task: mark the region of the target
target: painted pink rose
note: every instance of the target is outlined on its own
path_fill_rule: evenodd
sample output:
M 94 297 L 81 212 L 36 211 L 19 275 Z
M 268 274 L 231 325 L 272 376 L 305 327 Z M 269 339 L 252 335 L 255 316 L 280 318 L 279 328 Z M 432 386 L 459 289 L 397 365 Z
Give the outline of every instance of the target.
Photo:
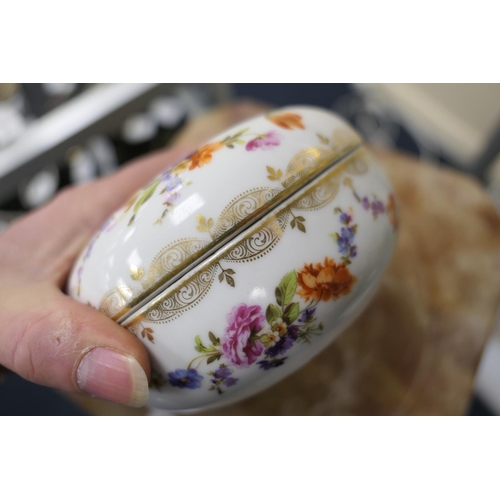
M 247 151 L 253 151 L 257 149 L 270 150 L 277 146 L 279 146 L 281 138 L 279 133 L 275 131 L 271 131 L 267 133 L 262 135 L 261 135 L 247 143 L 246 148 Z
M 232 309 L 232 311 L 227 315 L 228 326 L 222 340 L 222 353 L 236 366 L 243 367 L 247 367 L 254 363 L 262 353 L 264 349 L 264 345 L 256 338 L 252 338 L 252 334 L 254 334 L 261 330 L 265 321 L 265 316 L 261 307 L 257 305 L 251 306 L 240 304 Z

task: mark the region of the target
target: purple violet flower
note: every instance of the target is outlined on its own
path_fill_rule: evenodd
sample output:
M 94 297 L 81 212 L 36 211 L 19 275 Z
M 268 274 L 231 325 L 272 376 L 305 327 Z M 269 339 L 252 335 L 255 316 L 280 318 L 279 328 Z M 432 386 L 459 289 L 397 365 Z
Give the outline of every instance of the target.
M 385 213 L 385 207 L 382 201 L 378 200 L 374 201 L 373 201 L 371 205 L 373 214 L 376 215 Z
M 238 380 L 237 378 L 229 377 L 230 378 L 226 378 L 223 383 L 228 387 L 230 387 L 234 385 L 238 382 Z
M 345 224 L 347 225 L 348 224 L 351 222 L 352 218 L 351 216 L 343 212 L 342 212 L 340 216 L 340 221 Z
M 285 361 L 288 358 L 284 357 L 286 358 L 277 358 L 269 360 L 263 360 L 258 362 L 257 364 L 260 365 L 260 368 L 266 370 L 266 371 L 272 368 L 275 368 L 282 365 Z
M 313 318 L 316 311 L 316 308 L 312 308 L 310 309 L 306 309 L 305 312 L 304 310 L 300 316 L 298 321 L 302 323 L 305 323 Z
M 229 368 L 225 367 L 224 368 L 220 368 L 215 371 L 214 374 L 215 378 L 218 379 L 224 379 L 231 376 L 231 371 Z
M 282 337 L 272 346 L 265 350 L 265 354 L 273 358 L 279 355 L 284 354 L 287 350 L 291 348 L 298 337 L 298 327 L 293 325 L 288 327 L 287 333 Z

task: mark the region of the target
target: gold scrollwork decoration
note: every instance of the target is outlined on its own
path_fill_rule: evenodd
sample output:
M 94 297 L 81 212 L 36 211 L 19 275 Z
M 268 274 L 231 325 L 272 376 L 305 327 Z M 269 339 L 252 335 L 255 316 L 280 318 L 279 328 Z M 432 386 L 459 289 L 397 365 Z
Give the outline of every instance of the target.
M 203 268 L 184 281 L 179 287 L 173 290 L 156 303 L 154 307 L 148 309 L 143 316 L 145 320 L 154 323 L 162 323 L 171 321 L 196 305 L 206 294 L 209 290 L 214 280 L 218 263 L 214 263 L 208 267 Z
M 134 296 L 133 290 L 125 286 L 121 286 L 110 291 L 104 296 L 99 304 L 98 309 L 100 311 L 110 318 L 115 319 L 121 315 L 124 309 Z
M 215 226 L 212 234 L 214 238 L 219 238 L 243 221 L 247 220 L 250 216 L 254 216 L 267 204 L 273 201 L 277 194 L 281 192 L 281 189 L 271 188 L 257 188 L 245 192 L 232 200 L 224 209 L 220 215 Z
M 290 214 L 289 210 L 287 209 L 281 211 L 271 220 L 230 249 L 223 255 L 222 260 L 228 261 L 245 262 L 256 260 L 271 251 L 277 243 L 283 234 L 285 228 Z
M 202 253 L 205 246 L 209 244 L 209 241 L 198 239 L 183 239 L 176 242 L 159 252 L 154 258 L 141 284 L 144 290 L 152 287 L 160 281 L 164 280 L 166 276 L 171 276 L 175 274 L 186 265 L 186 261 L 191 260 Z
M 212 240 L 195 238 L 179 240 L 158 253 L 145 273 L 140 269 L 135 273 L 139 278 L 143 290 L 134 291 L 128 288 L 126 293 L 121 293 L 116 289 L 109 292 L 101 302 L 100 309 L 110 317 L 119 318 L 147 297 L 149 293 L 166 283 L 225 237 L 229 236 L 242 224 L 263 215 L 272 204 L 285 199 L 293 184 L 305 181 L 325 169 L 343 153 L 360 142 L 356 135 L 337 138 L 334 133 L 331 140 L 318 135 L 324 147 L 314 147 L 305 149 L 295 155 L 289 162 L 283 182 L 276 176 L 276 180 L 282 184 L 279 188 L 256 188 L 245 192 L 235 198 L 224 208 L 215 224 L 200 214 L 198 216 L 198 230 L 209 234 Z M 235 243 L 220 257 L 218 262 L 202 269 L 187 281 L 149 309 L 144 319 L 151 322 L 169 321 L 179 316 L 199 302 L 206 294 L 212 285 L 220 261 L 247 262 L 258 259 L 272 250 L 281 238 L 291 216 L 291 228 L 297 227 L 305 233 L 304 218 L 293 215 L 291 210 L 308 211 L 321 209 L 333 201 L 337 195 L 344 175 L 363 175 L 369 169 L 362 149 L 332 170 L 276 214 L 260 224 L 242 240 Z M 233 277 L 227 282 L 234 286 Z

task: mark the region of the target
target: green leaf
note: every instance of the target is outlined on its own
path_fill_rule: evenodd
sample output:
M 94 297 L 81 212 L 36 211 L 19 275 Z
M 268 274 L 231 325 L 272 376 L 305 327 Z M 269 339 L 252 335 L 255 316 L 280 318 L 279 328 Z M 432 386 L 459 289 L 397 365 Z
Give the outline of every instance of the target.
M 282 304 L 279 305 L 285 306 L 292 302 L 296 292 L 297 286 L 297 276 L 295 271 L 291 271 L 284 276 L 281 281 L 278 287 L 280 289 L 282 298 Z
M 213 344 L 217 344 L 219 343 L 219 339 L 210 331 L 208 335 L 210 340 Z
M 226 147 L 230 149 L 234 149 L 234 145 L 232 144 L 227 144 Z
M 276 301 L 279 306 L 283 306 L 282 297 L 282 292 L 280 288 L 278 286 L 275 290 L 275 293 Z
M 151 197 L 154 193 L 160 182 L 159 178 L 158 180 L 157 178 L 150 186 L 146 188 L 134 206 L 133 213 L 136 214 L 144 203 L 151 198 Z
M 300 222 L 305 222 L 305 218 L 301 216 L 297 216 L 299 217 L 296 217 L 296 220 Z
M 235 141 L 236 144 L 243 145 L 245 144 L 245 141 L 244 141 L 240 139 L 239 139 Z
M 200 336 L 198 335 L 195 337 L 195 341 L 196 345 L 200 346 L 200 347 L 202 346 L 202 342 Z
M 271 325 L 281 316 L 281 312 L 279 308 L 273 304 L 269 304 L 269 305 L 266 310 L 266 319 L 269 325 Z
M 249 129 L 249 127 L 242 129 L 234 134 L 231 138 L 231 139 L 235 139 L 237 138 L 248 131 Z
M 211 364 L 211 363 L 220 359 L 220 353 L 217 353 L 217 354 L 210 356 L 207 360 L 207 364 Z
M 236 273 L 231 269 L 227 269 L 226 268 L 225 273 L 231 275 L 232 275 Z
M 219 275 L 218 277 L 220 282 L 222 282 L 224 278 L 224 272 L 222 271 Z
M 296 224 L 296 220 L 294 219 L 292 219 L 291 223 L 291 227 L 292 229 L 295 228 Z
M 304 224 L 300 223 L 302 222 L 297 222 L 297 226 L 300 231 L 304 233 L 306 232 L 306 228 L 305 228 Z
M 235 285 L 234 279 L 230 276 L 227 274 L 224 276 L 226 277 L 226 281 L 230 286 L 234 287 Z
M 203 352 L 202 347 L 197 345 L 196 344 L 195 349 L 196 351 L 200 353 Z
M 284 321 L 289 325 L 291 324 L 298 318 L 300 311 L 299 303 L 293 303 L 288 305 L 285 309 L 284 314 Z

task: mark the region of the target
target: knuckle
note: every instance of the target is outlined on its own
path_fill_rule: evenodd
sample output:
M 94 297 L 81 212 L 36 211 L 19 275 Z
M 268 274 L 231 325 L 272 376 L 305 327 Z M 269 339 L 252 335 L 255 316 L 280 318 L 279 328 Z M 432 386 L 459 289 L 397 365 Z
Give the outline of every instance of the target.
M 11 364 L 13 371 L 30 381 L 40 383 L 46 382 L 47 372 L 52 371 L 60 359 L 71 354 L 75 349 L 74 341 L 75 337 L 74 332 L 78 330 L 79 322 L 73 311 L 55 309 L 35 317 L 21 328 L 13 338 L 11 353 Z

